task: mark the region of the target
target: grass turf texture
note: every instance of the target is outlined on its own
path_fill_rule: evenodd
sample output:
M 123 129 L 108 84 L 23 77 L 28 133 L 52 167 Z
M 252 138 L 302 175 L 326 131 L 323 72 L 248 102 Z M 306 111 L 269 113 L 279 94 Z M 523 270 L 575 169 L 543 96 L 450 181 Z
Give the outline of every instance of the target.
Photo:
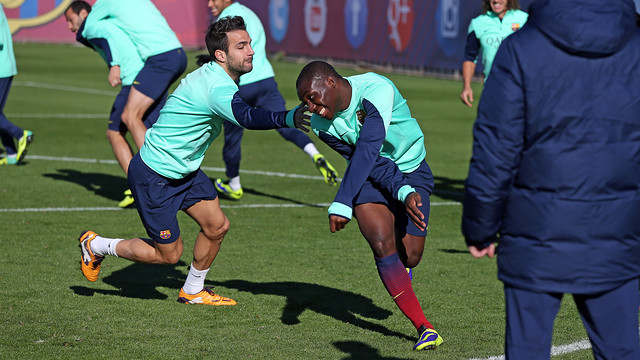
M 184 280 L 198 227 L 184 214 L 178 215 L 186 247 L 180 263 L 174 266 L 141 265 L 111 256 L 104 261 L 98 282 L 86 282 L 79 269 L 78 234 L 86 228 L 107 236 L 128 238 L 145 235 L 136 211 L 0 211 L 0 358 L 111 358 L 331 359 L 459 359 L 482 358 L 503 354 L 504 309 L 501 283 L 496 278 L 495 260 L 475 260 L 469 255 L 459 230 L 461 205 L 449 203 L 459 201 L 470 155 L 472 124 L 476 108 L 468 109 L 459 102 L 460 82 L 388 74 L 402 92 L 426 135 L 427 159 L 437 179 L 424 258 L 414 272 L 414 287 L 428 318 L 446 341 L 436 350 L 417 354 L 410 349 L 418 336 L 408 319 L 399 311 L 381 284 L 369 249 L 354 221 L 336 235 L 329 232 L 325 206 L 245 208 L 238 205 L 307 205 L 331 203 L 337 188 L 330 188 L 320 180 L 242 174 L 245 195 L 240 202 L 220 201 L 232 225 L 206 282 L 223 295 L 239 301 L 237 306 L 220 308 L 177 304 L 177 293 Z M 127 184 L 105 137 L 107 115 L 117 91 L 106 85 L 107 69 L 96 54 L 82 47 L 34 44 L 14 44 L 19 69 L 4 112 L 16 124 L 36 133 L 25 165 L 0 167 L 0 209 L 116 207 Z M 246 131 L 243 143 L 242 169 L 318 176 L 310 159 L 274 132 Z M 586 337 L 572 301 L 567 297 L 557 318 L 553 344 L 560 345 L 576 342 Z M 290 108 L 297 104 L 294 80 L 304 64 L 274 62 L 276 78 Z M 221 151 L 222 139 L 217 139 L 209 150 L 203 166 L 222 168 Z M 312 139 L 342 176 L 346 163 L 311 134 Z M 555 357 L 559 359 L 591 359 L 589 349 Z M 79 162 L 43 159 L 37 156 L 64 157 L 106 160 L 101 162 Z M 223 172 L 208 169 L 209 178 L 224 177 Z M 105 114 L 91 118 L 75 118 L 73 114 Z M 195 68 L 194 53 L 189 53 L 189 72 Z M 343 76 L 366 71 L 339 69 Z M 474 84 L 478 104 L 481 84 Z M 96 93 L 63 87 L 94 89 Z M 60 89 L 45 89 L 42 84 L 54 85 Z

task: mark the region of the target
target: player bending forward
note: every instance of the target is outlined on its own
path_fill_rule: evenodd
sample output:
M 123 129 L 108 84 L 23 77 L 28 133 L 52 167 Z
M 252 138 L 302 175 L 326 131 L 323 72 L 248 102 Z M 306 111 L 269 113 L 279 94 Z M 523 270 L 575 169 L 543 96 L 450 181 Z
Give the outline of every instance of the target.
M 360 230 L 372 249 L 381 280 L 401 311 L 411 320 L 420 335 L 414 350 L 432 349 L 444 341 L 426 318 L 412 287 L 409 271 L 420 263 L 425 243 L 429 211 L 429 197 L 433 189 L 434 181 L 431 171 L 425 160 L 426 153 L 423 134 L 416 120 L 412 118 L 405 100 L 391 81 L 377 74 L 370 73 L 343 78 L 326 62 L 316 61 L 310 63 L 303 68 L 296 82 L 297 95 L 313 114 L 311 118 L 311 129 L 326 143 L 349 161 L 344 177 L 334 201 L 329 208 L 330 231 L 335 232 L 344 228 L 354 214 L 357 219 Z

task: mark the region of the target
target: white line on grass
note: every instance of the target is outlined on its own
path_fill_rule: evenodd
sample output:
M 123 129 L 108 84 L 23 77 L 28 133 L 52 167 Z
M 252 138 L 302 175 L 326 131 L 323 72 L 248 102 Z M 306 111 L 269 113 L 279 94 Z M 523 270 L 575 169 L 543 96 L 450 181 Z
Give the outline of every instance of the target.
M 29 154 L 28 159 L 33 160 L 63 161 L 69 162 L 96 163 L 117 164 L 117 160 L 106 160 L 82 158 L 66 157 L 59 157 L 36 155 Z M 324 178 L 320 176 L 315 176 L 299 174 L 295 174 L 276 172 L 265 171 L 247 170 L 240 169 L 240 172 L 246 174 L 281 177 L 318 180 L 324 180 Z M 201 167 L 201 170 L 217 172 L 224 172 L 225 168 L 215 167 Z
M 125 209 L 118 207 L 73 207 L 69 208 L 63 207 L 49 207 L 45 208 L 28 208 L 6 209 L 0 209 L 0 213 L 4 212 L 7 213 L 42 212 L 77 212 L 100 211 L 119 211 Z M 220 207 L 224 209 L 260 208 L 290 208 L 313 207 L 327 208 L 331 205 L 328 203 L 319 203 L 315 204 L 254 204 L 232 205 L 221 204 Z M 437 202 L 435 203 L 431 203 L 431 206 L 436 206 L 459 205 L 459 203 L 453 202 Z
M 591 349 L 591 344 L 588 339 L 584 339 L 567 345 L 552 346 L 551 351 L 551 356 L 554 356 L 567 354 L 582 350 Z M 499 356 L 494 356 L 486 358 L 473 358 L 469 360 L 505 360 L 504 354 Z
M 27 81 L 16 81 L 11 84 L 14 86 L 19 86 L 41 88 L 62 91 L 78 92 L 80 93 L 100 95 L 115 96 L 119 93 L 115 91 L 93 89 L 91 88 L 85 88 L 70 86 L 43 83 Z
M 106 160 L 85 158 L 63 157 L 59 157 L 36 155 L 29 154 L 28 159 L 33 160 L 63 161 L 70 162 L 115 164 L 117 164 L 117 160 Z M 315 180 L 324 180 L 323 176 L 315 176 L 307 175 L 276 172 L 253 170 L 245 170 L 241 169 L 240 173 L 246 174 L 292 178 Z M 225 168 L 215 167 L 202 167 L 200 168 L 206 171 L 221 172 L 225 172 Z M 445 202 L 441 203 L 431 203 L 432 206 L 455 205 L 460 205 L 460 202 Z M 441 191 L 435 190 L 436 194 L 454 195 L 459 195 L 460 193 L 449 191 Z M 338 177 L 338 181 L 343 180 Z

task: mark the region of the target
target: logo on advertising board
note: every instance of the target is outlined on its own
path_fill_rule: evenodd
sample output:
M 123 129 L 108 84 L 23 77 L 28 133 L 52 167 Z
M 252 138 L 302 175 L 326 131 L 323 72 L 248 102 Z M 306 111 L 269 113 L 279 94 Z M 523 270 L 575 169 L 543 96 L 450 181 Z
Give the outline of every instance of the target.
M 389 27 L 389 39 L 394 48 L 397 52 L 401 52 L 405 50 L 410 42 L 414 20 L 413 5 L 413 0 L 389 0 L 387 8 L 387 20 Z
M 440 0 L 436 14 L 437 32 L 437 39 L 441 49 L 445 54 L 445 55 L 450 57 L 458 53 L 462 46 L 458 40 L 460 23 L 460 0 Z
M 353 48 L 357 48 L 363 43 L 367 33 L 367 29 L 368 9 L 367 0 L 347 0 L 344 7 L 345 29 L 346 37 L 349 43 Z
M 269 26 L 272 36 L 277 43 L 281 42 L 284 38 L 287 32 L 289 19 L 289 4 L 288 0 L 271 0 L 269 4 Z
M 327 11 L 326 0 L 306 0 L 304 10 L 304 22 L 306 37 L 315 48 L 323 39 L 325 34 L 327 21 Z
M 28 27 L 36 27 L 47 23 L 55 19 L 60 16 L 72 0 L 0 0 L 0 2 L 5 10 L 9 27 L 12 34 L 21 28 Z

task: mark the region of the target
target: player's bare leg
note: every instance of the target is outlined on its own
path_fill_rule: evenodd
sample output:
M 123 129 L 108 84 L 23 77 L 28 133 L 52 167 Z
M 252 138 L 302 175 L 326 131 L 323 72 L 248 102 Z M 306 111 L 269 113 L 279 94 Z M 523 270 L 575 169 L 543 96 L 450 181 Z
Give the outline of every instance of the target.
M 133 152 L 130 146 L 125 137 L 125 135 L 118 131 L 111 130 L 107 130 L 106 135 L 112 147 L 116 159 L 126 175 L 127 175 L 128 171 L 128 167 L 131 160 L 133 156 Z
M 147 129 L 143 122 L 143 117 L 146 112 L 154 102 L 154 99 L 142 93 L 132 86 L 125 106 L 122 113 L 122 120 L 129 130 L 139 150 L 144 142 L 144 137 Z
M 204 200 L 199 202 L 184 211 L 200 225 L 201 229 L 196 239 L 194 247 L 194 257 L 185 283 L 179 294 L 178 302 L 188 304 L 223 305 L 235 305 L 237 301 L 215 294 L 212 288 L 204 287 L 204 282 L 206 275 L 219 251 L 222 242 L 229 228 L 229 222 L 220 208 L 218 198 L 211 200 Z
M 418 236 L 407 234 L 400 238 L 401 233 L 396 233 L 397 240 L 396 241 L 396 246 L 400 259 L 406 268 L 415 268 L 420 262 L 423 255 L 425 243 L 425 236 Z
M 198 269 L 208 269 L 213 262 L 219 250 L 224 237 L 229 229 L 229 221 L 222 211 L 219 205 L 219 199 L 200 201 L 184 211 L 197 222 L 201 228 L 195 243 L 193 265 Z
M 389 210 L 386 205 L 374 203 L 357 204 L 354 209 L 354 216 L 358 221 L 358 225 L 361 232 L 369 244 L 375 257 L 380 258 L 390 255 L 396 252 L 394 223 L 395 219 L 394 215 Z

